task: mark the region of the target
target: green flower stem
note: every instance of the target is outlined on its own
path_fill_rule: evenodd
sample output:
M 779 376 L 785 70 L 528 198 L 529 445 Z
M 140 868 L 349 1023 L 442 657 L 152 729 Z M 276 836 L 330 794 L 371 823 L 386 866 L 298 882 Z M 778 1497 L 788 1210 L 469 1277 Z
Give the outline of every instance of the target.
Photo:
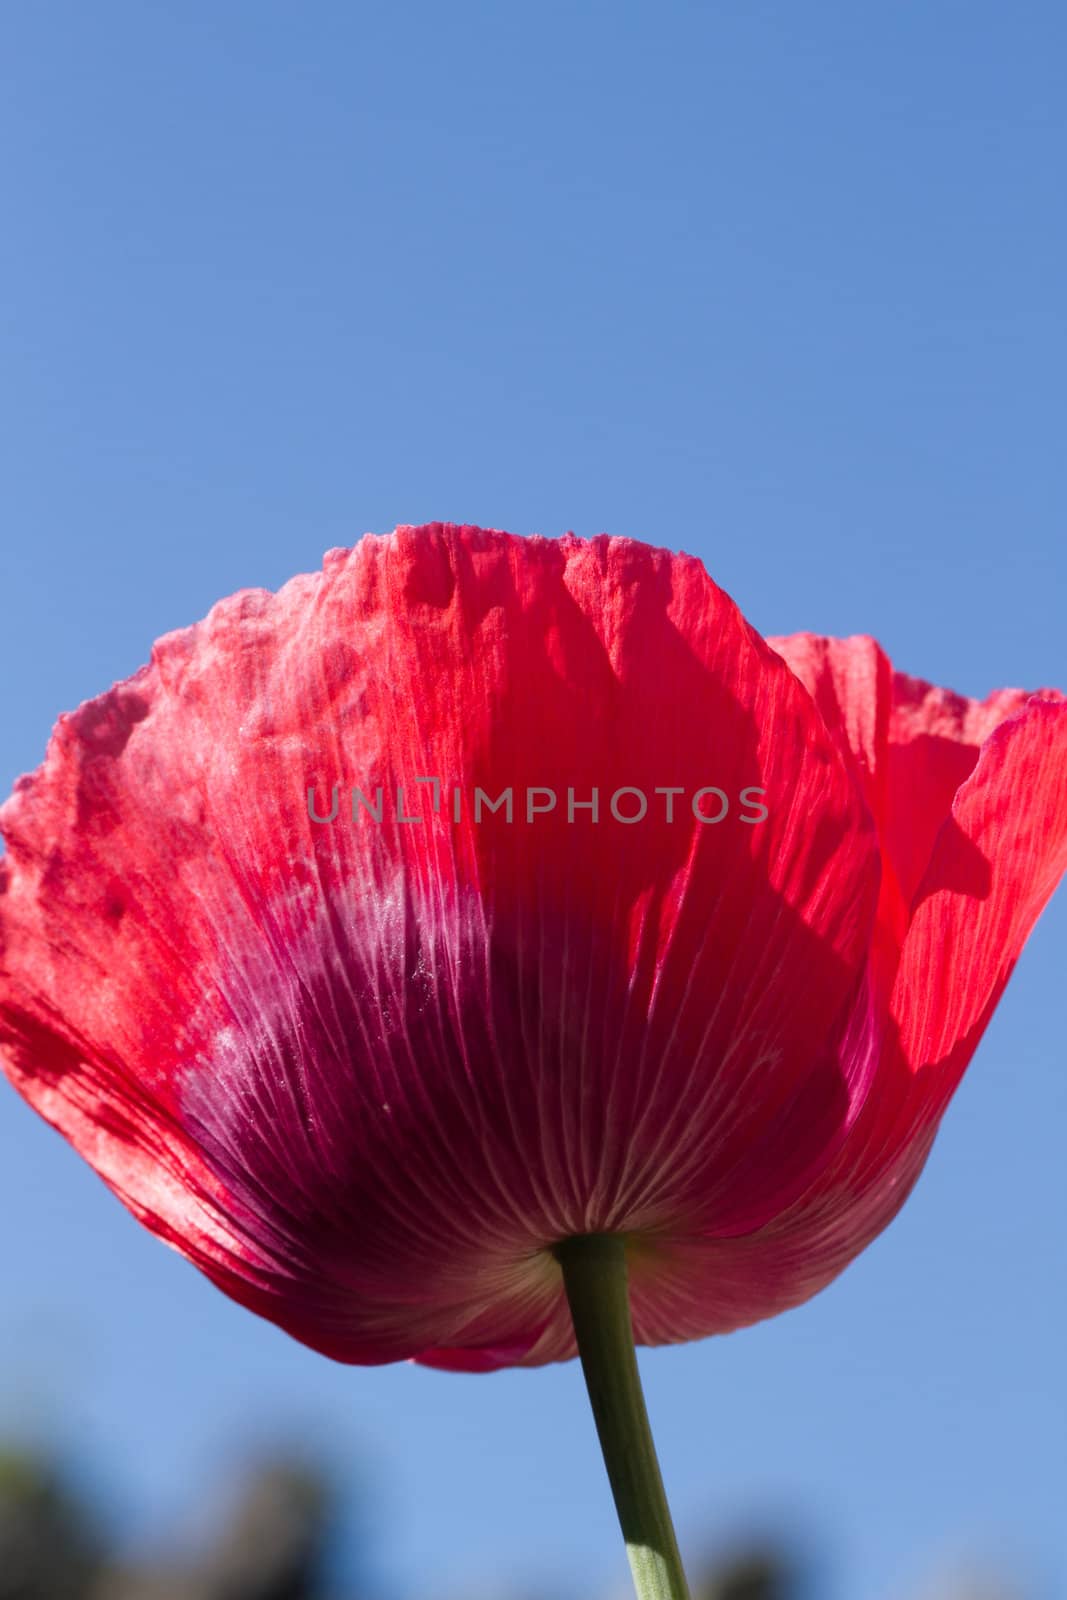
M 593 1234 L 570 1237 L 553 1247 L 560 1264 L 587 1388 L 631 1568 L 638 1600 L 689 1600 L 689 1593 L 660 1472 L 638 1372 L 630 1312 L 625 1244 L 622 1236 Z

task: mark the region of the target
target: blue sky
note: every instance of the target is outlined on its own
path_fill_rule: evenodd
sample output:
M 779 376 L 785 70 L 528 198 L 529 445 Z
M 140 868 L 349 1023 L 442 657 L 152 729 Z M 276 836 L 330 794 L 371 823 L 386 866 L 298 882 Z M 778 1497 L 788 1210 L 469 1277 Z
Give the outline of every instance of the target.
M 140 666 L 157 635 L 200 617 L 219 596 L 317 567 L 325 549 L 401 523 L 443 518 L 548 534 L 612 531 L 696 553 L 762 631 L 871 632 L 907 669 L 978 696 L 1001 684 L 1063 684 L 1067 222 L 1062 201 L 1067 16 L 1056 4 L 724 5 L 365 6 L 54 1 L 5 9 L 1 93 L 0 506 L 4 559 L 2 787 L 40 760 L 54 716 Z M 810 1306 L 728 1339 L 641 1354 L 648 1398 L 683 1545 L 692 1557 L 737 1529 L 780 1523 L 827 1547 L 826 1600 L 903 1600 L 927 1573 L 964 1551 L 1023 1570 L 1036 1600 L 1067 1591 L 1062 1532 L 1065 1298 L 1062 981 L 1067 905 L 1061 898 L 1040 923 L 905 1212 L 864 1257 Z M 0 1084 L 0 1428 L 54 1441 L 78 1461 L 115 1524 L 139 1541 L 183 1521 L 244 1441 L 288 1429 L 328 1451 L 356 1499 L 368 1479 L 375 1564 L 392 1593 L 447 1600 L 479 1576 L 576 1596 L 627 1582 L 577 1366 L 485 1377 L 331 1366 L 228 1302 L 134 1223 L 71 1151 Z

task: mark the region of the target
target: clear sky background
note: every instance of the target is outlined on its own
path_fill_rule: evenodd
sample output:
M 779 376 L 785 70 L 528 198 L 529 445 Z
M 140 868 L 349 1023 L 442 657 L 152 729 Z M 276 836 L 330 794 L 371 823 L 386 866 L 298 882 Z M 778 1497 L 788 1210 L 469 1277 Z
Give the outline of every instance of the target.
M 399 5 L 8 0 L 0 9 L 0 528 L 3 540 L 1 788 L 40 760 L 54 716 L 138 668 L 154 640 L 242 586 L 275 586 L 367 531 L 438 518 L 554 535 L 609 531 L 696 553 L 762 631 L 873 632 L 903 668 L 980 697 L 999 684 L 1065 686 L 1066 12 L 1043 3 Z M 920 1580 L 964 1552 L 1023 1571 L 1037 1600 L 1065 1594 L 1065 1091 L 1063 1010 L 1067 899 L 1039 924 L 907 1209 L 870 1251 L 809 1306 L 731 1338 L 641 1353 L 642 1372 L 683 1545 L 690 1557 L 743 1529 L 782 1525 L 825 1549 L 824 1600 L 910 1600 Z M 625 1589 L 626 1570 L 577 1365 L 481 1377 L 330 1365 L 228 1301 L 136 1224 L 65 1144 L 0 1083 L 0 1432 L 50 1441 L 77 1461 L 114 1525 L 139 1542 L 184 1522 L 247 1441 L 289 1429 L 324 1449 L 369 1517 L 375 1570 L 396 1599 L 453 1600 L 477 1580 L 567 1596 Z

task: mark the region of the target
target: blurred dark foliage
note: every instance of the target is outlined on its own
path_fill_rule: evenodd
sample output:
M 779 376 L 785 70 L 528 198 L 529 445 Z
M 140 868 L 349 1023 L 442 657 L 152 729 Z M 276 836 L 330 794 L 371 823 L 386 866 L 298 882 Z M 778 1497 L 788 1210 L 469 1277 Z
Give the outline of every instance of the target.
M 13 1451 L 0 1451 L 0 1600 L 59 1600 L 66 1596 L 79 1599 L 90 1594 L 101 1566 L 101 1549 L 83 1509 L 53 1467 Z
M 0 1600 L 371 1600 L 365 1589 L 338 1591 L 329 1581 L 336 1503 L 326 1474 L 288 1458 L 263 1459 L 236 1485 L 227 1512 L 214 1535 L 198 1553 L 132 1564 L 108 1543 L 82 1497 L 53 1465 L 25 1453 L 0 1450 Z M 788 1551 L 765 1538 L 706 1563 L 693 1584 L 693 1600 L 820 1600 L 810 1575 Z M 1020 1600 L 1019 1592 L 963 1579 L 941 1583 L 901 1600 Z
M 325 1581 L 332 1505 L 325 1478 L 307 1468 L 287 1461 L 263 1461 L 240 1485 L 228 1516 L 213 1541 L 197 1557 L 140 1565 L 128 1564 L 91 1528 L 89 1514 L 52 1468 L 27 1456 L 0 1454 L 0 1600 L 327 1600 Z
M 801 1575 L 795 1565 L 784 1556 L 768 1548 L 743 1551 L 721 1561 L 713 1570 L 705 1572 L 694 1586 L 694 1600 L 801 1600 Z

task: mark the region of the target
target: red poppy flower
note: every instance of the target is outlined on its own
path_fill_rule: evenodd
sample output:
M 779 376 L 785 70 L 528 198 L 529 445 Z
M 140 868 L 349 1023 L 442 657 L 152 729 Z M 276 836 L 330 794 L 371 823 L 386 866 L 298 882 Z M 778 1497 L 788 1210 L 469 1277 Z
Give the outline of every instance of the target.
M 636 1340 L 651 1345 L 723 1332 L 798 1304 L 828 1282 L 888 1223 L 906 1196 L 1030 929 L 1067 864 L 1067 704 L 1059 694 L 1001 691 L 978 704 L 896 672 L 873 640 L 761 639 L 695 559 L 616 538 L 543 540 L 435 523 L 329 553 L 321 574 L 221 601 L 202 624 L 163 637 L 139 674 L 59 720 L 44 762 L 0 812 L 9 853 L 0 864 L 0 1039 L 7 1074 L 144 1222 L 238 1300 L 337 1360 L 372 1364 L 406 1357 L 468 1371 L 565 1359 L 576 1351 L 554 1244 L 577 1234 L 624 1236 Z

